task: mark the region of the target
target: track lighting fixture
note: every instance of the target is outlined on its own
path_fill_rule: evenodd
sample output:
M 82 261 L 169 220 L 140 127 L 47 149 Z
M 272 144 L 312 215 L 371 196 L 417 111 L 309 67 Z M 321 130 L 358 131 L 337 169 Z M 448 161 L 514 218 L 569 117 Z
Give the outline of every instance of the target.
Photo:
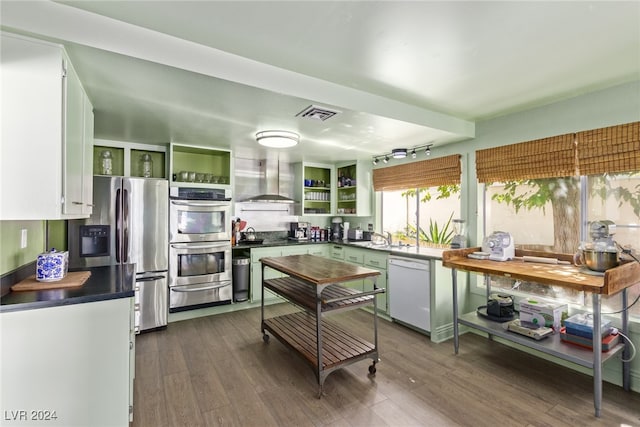
M 398 159 L 405 158 L 407 155 L 407 149 L 401 148 L 397 149 L 393 149 L 392 152 L 392 156 L 394 159 Z
M 434 144 L 428 144 L 417 146 L 408 149 L 406 148 L 400 148 L 392 149 L 391 152 L 374 156 L 372 160 L 373 165 L 378 165 L 381 159 L 384 164 L 389 162 L 390 158 L 397 159 L 403 159 L 410 155 L 412 159 L 416 159 L 418 154 L 419 150 L 424 150 L 424 154 L 429 157 L 431 153 L 430 147 Z

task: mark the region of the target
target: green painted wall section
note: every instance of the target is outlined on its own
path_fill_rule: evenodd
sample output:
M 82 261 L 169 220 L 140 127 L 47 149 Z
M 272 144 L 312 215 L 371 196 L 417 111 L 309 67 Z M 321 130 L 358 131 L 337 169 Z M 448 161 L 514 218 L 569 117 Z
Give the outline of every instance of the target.
M 56 220 L 54 221 L 48 221 L 49 235 L 49 249 L 54 248 L 57 250 L 67 250 L 67 222 L 63 220 Z
M 36 260 L 38 254 L 42 253 L 44 249 L 44 221 L 0 221 L 0 275 L 10 272 L 23 265 L 27 264 Z M 27 248 L 21 248 L 21 236 L 23 228 L 27 230 Z

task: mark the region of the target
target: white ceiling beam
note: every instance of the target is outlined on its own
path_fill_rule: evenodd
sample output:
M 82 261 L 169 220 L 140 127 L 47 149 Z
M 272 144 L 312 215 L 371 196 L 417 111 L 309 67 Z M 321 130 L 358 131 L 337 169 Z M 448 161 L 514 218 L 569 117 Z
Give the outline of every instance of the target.
M 206 75 L 285 95 L 312 100 L 329 105 L 415 124 L 442 131 L 466 138 L 475 137 L 475 123 L 452 116 L 423 108 L 263 63 L 159 32 L 147 29 L 65 5 L 48 1 L 10 1 L 2 3 L 1 21 L 3 28 L 23 31 L 108 51 Z

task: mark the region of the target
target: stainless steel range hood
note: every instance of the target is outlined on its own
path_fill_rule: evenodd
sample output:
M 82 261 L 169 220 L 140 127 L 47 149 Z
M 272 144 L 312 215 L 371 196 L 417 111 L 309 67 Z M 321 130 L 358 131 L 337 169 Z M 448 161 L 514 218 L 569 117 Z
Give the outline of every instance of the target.
M 280 162 L 276 159 L 271 160 L 261 160 L 257 161 L 257 170 L 259 178 L 259 187 L 260 191 L 258 195 L 246 198 L 239 202 L 265 203 L 273 203 L 292 204 L 297 202 L 291 198 L 283 194 L 280 187 L 280 176 L 283 171 L 281 171 Z

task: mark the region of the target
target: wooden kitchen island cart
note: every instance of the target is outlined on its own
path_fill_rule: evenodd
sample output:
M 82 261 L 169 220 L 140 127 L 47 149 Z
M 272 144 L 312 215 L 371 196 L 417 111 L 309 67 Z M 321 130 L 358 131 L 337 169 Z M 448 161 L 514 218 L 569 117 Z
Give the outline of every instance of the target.
M 592 369 L 594 381 L 594 400 L 595 416 L 600 417 L 602 396 L 602 364 L 622 350 L 623 389 L 630 391 L 630 379 L 629 346 L 625 340 L 607 352 L 602 353 L 601 310 L 601 297 L 620 294 L 623 308 L 628 306 L 627 288 L 640 282 L 640 264 L 633 262 L 625 263 L 599 274 L 572 265 L 573 255 L 516 250 L 515 257 L 530 256 L 544 257 L 569 262 L 565 264 L 557 264 L 526 262 L 521 260 L 498 261 L 474 259 L 468 258 L 468 254 L 482 250 L 479 248 L 468 248 L 443 252 L 443 265 L 452 269 L 454 346 L 457 355 L 459 344 L 459 335 L 458 324 L 464 325 L 521 345 L 559 358 Z M 572 289 L 591 294 L 592 298 L 593 330 L 593 350 L 580 348 L 561 342 L 560 335 L 555 334 L 539 341 L 508 331 L 504 323 L 489 320 L 473 312 L 459 315 L 457 300 L 457 270 L 484 274 L 487 298 L 491 291 L 490 276 L 498 276 L 538 283 L 544 285 L 553 285 Z M 628 310 L 623 310 L 622 315 L 622 333 L 628 337 Z
M 330 373 L 349 364 L 368 358 L 374 361 L 369 367 L 369 374 L 375 374 L 378 361 L 376 295 L 385 291 L 376 287 L 376 277 L 380 274 L 378 270 L 361 267 L 356 265 L 313 255 L 293 255 L 289 256 L 260 258 L 263 276 L 262 284 L 261 327 L 264 341 L 269 342 L 268 332 L 275 336 L 284 344 L 302 356 L 314 369 L 318 382 L 318 398 L 322 395 L 324 381 Z M 362 307 L 366 305 L 373 305 L 373 343 L 368 342 L 324 317 L 330 314 Z M 264 289 L 269 289 L 299 307 L 302 311 L 265 319 Z M 360 279 L 373 280 L 373 287 L 371 291 L 362 291 L 342 286 L 341 283 Z M 283 277 L 265 279 L 265 268 L 270 268 L 284 274 Z

